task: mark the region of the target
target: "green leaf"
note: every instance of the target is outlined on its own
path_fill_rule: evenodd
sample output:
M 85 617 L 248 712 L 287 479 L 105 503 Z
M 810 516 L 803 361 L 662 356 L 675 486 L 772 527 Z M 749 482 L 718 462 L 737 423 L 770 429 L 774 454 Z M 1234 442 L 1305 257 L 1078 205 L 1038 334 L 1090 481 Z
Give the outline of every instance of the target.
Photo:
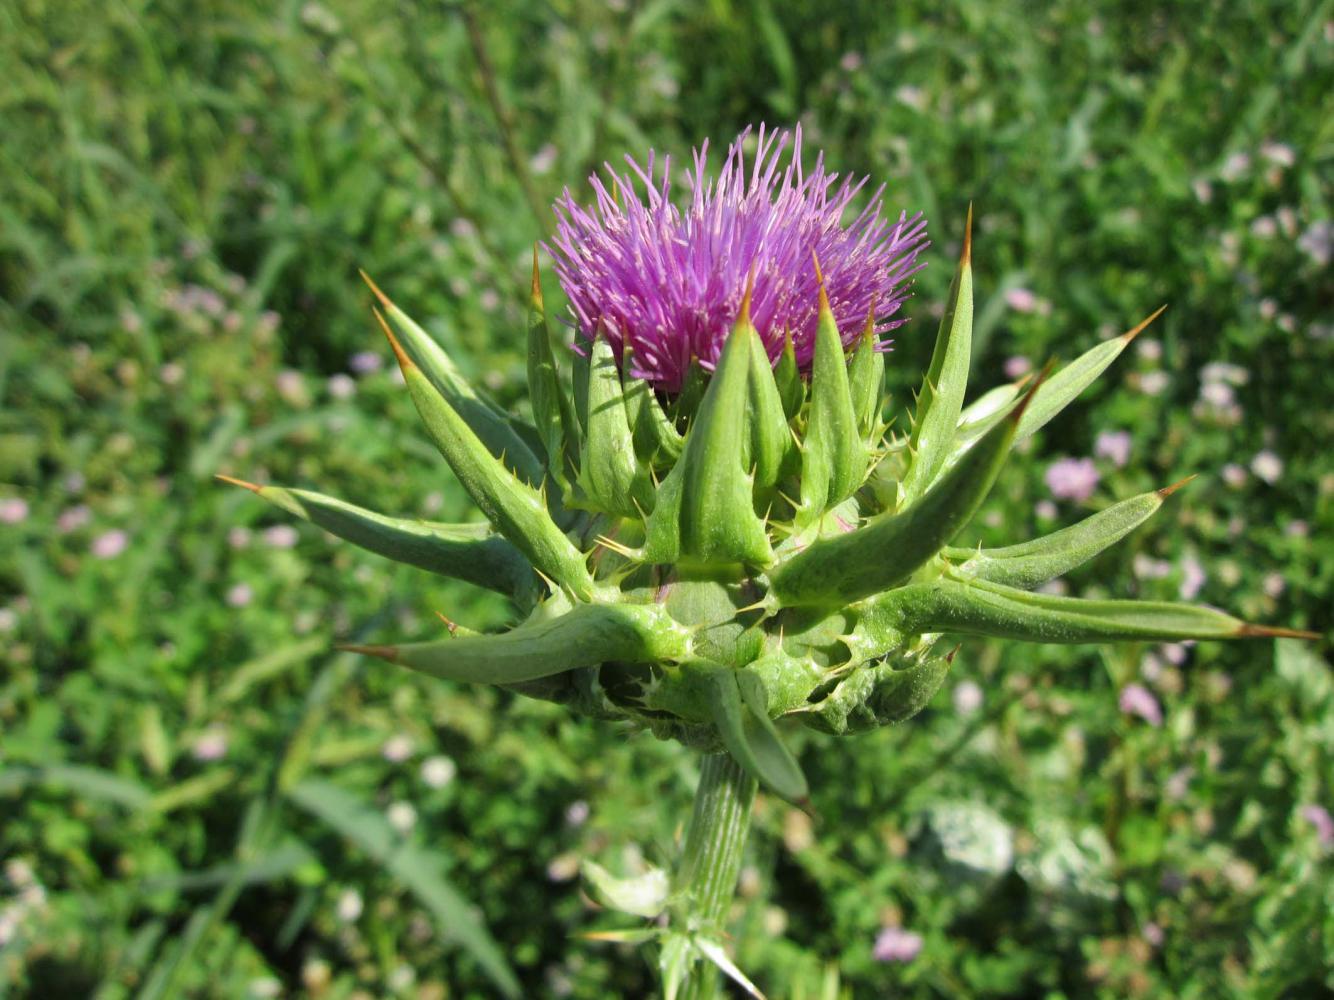
M 726 975 L 741 987 L 746 994 L 758 1000 L 765 1000 L 764 996 L 755 985 L 746 977 L 725 952 L 721 945 L 703 936 L 697 936 L 694 944 L 702 954 Z
M 1009 419 L 989 432 L 955 467 L 938 479 L 922 497 L 905 509 L 877 517 L 855 531 L 817 539 L 782 565 L 772 576 L 773 591 L 783 605 L 842 606 L 901 583 L 936 554 L 970 520 L 987 495 L 1009 451 L 1022 410 L 1017 410 Z
M 880 429 L 884 374 L 884 355 L 876 349 L 873 316 L 868 315 L 867 323 L 849 366 L 849 385 L 859 432 L 871 445 L 873 435 L 877 436 Z
M 596 588 L 581 553 L 553 521 L 540 494 L 509 471 L 489 453 L 461 417 L 406 354 L 386 323 L 385 330 L 398 358 L 409 391 L 428 432 L 470 496 L 498 531 L 525 555 L 535 569 L 584 600 L 590 599 Z
M 754 473 L 754 485 L 757 503 L 762 503 L 769 490 L 778 482 L 794 443 L 772 367 L 761 339 L 747 318 L 744 334 L 750 351 L 748 382 L 749 451 L 744 465 Z
M 805 777 L 794 757 L 782 742 L 768 713 L 767 698 L 758 678 L 746 672 L 720 667 L 697 666 L 710 694 L 709 705 L 719 736 L 733 758 L 764 786 L 786 800 L 797 803 L 807 798 L 809 791 Z
M 782 402 L 785 416 L 790 421 L 800 410 L 805 398 L 805 385 L 800 374 L 790 329 L 784 334 L 784 347 L 775 370 L 775 379 Z
M 527 376 L 533 416 L 547 456 L 548 469 L 555 482 L 565 482 L 578 450 L 579 429 L 571 400 L 564 390 L 554 356 L 541 287 L 535 245 L 528 326 Z
M 824 288 L 821 282 L 819 314 L 811 379 L 809 418 L 802 447 L 800 524 L 809 524 L 850 495 L 860 484 L 866 472 L 868 459 L 866 445 L 858 431 L 842 343 Z
M 628 354 L 623 364 L 622 379 L 625 388 L 624 397 L 627 414 L 633 433 L 636 453 L 640 461 L 655 469 L 670 468 L 680 456 L 685 442 L 663 408 L 653 388 L 643 379 L 633 375 L 631 358 Z
M 30 785 L 45 785 L 66 790 L 83 798 L 110 802 L 131 810 L 148 810 L 152 803 L 152 792 L 141 783 L 102 769 L 77 764 L 50 764 L 38 767 L 12 766 L 0 769 L 0 795 L 14 794 Z
M 905 721 L 920 712 L 935 695 L 950 670 L 954 656 L 952 651 L 948 656 L 931 658 L 924 653 L 904 667 L 894 656 L 859 667 L 846 676 L 826 697 L 797 717 L 814 728 L 837 735 L 850 735 Z M 862 638 L 854 634 L 854 643 Z
M 658 605 L 581 604 L 554 618 L 537 617 L 511 630 L 495 635 L 462 635 L 431 642 L 400 645 L 346 646 L 341 648 L 378 657 L 439 678 L 476 683 L 509 684 L 529 681 L 609 661 L 648 663 L 683 659 L 690 650 L 689 632 Z
M 624 399 L 621 378 L 613 348 L 605 337 L 600 337 L 592 344 L 588 389 L 587 433 L 580 465 L 579 482 L 590 503 L 604 512 L 622 517 L 637 518 L 652 510 L 654 502 L 654 491 L 646 468 L 641 466 L 636 458 L 633 435 Z
M 1020 424 L 1017 439 L 1022 440 L 1041 428 L 1069 404 L 1108 367 L 1137 336 L 1165 310 L 1164 305 L 1128 332 L 1099 344 L 1053 374 L 1044 382 Z
M 582 872 L 592 891 L 591 895 L 603 905 L 617 911 L 648 918 L 657 917 L 665 909 L 670 887 L 666 872 L 653 866 L 640 875 L 627 878 L 618 878 L 592 860 L 585 860 L 582 865 Z
M 388 517 L 325 495 L 307 490 L 258 485 L 222 476 L 222 480 L 249 489 L 282 509 L 375 554 L 451 578 L 460 579 L 513 597 L 521 605 L 532 604 L 540 584 L 527 558 L 512 543 L 495 534 L 488 524 L 452 524 Z
M 933 582 L 902 587 L 867 602 L 862 622 L 868 634 L 888 628 L 905 635 L 938 632 L 950 632 L 1051 643 L 1094 643 L 1137 640 L 1166 641 L 1245 638 L 1288 634 L 1281 630 L 1249 625 L 1230 615 L 1208 607 L 1174 603 L 1125 600 L 1091 600 L 1034 593 L 978 580 L 965 582 L 944 578 Z
M 656 506 L 648 522 L 643 561 L 654 563 L 681 563 L 689 566 L 714 568 L 744 564 L 766 565 L 773 556 L 763 521 L 753 511 L 752 478 L 744 464 L 749 433 L 747 407 L 749 384 L 750 349 L 744 325 L 738 323 L 728 340 L 688 433 L 683 453 L 660 488 Z
M 966 393 L 971 354 L 973 303 L 971 260 L 971 205 L 962 252 L 949 292 L 946 309 L 942 317 L 929 368 L 919 393 L 916 414 L 909 442 L 912 459 L 901 488 L 901 502 L 907 504 L 924 494 L 942 467 L 951 449 Z
M 1031 541 L 1001 548 L 987 549 L 945 548 L 941 554 L 954 564 L 951 572 L 962 578 L 975 578 L 1025 589 L 1035 588 L 1084 563 L 1120 540 L 1151 517 L 1161 506 L 1165 498 L 1185 482 L 1157 491 L 1152 491 L 1120 502 L 1072 526 Z
M 695 417 L 710 382 L 709 376 L 697 358 L 692 357 L 680 390 L 673 405 L 672 416 L 678 427 L 685 427 Z
M 479 918 L 476 909 L 441 875 L 442 857 L 398 836 L 380 811 L 369 808 L 343 789 L 322 780 L 307 779 L 289 790 L 288 796 L 292 801 L 336 830 L 381 865 L 431 912 L 442 937 L 460 946 L 474 958 L 497 989 L 506 997 L 520 997 L 522 990 L 499 946 Z
M 362 271 L 362 276 L 382 305 L 396 335 L 393 340 L 453 410 L 493 457 L 503 460 L 506 467 L 528 485 L 539 486 L 543 477 L 543 464 L 509 423 L 508 417 L 479 396 L 438 343 L 421 327 L 396 305 Z

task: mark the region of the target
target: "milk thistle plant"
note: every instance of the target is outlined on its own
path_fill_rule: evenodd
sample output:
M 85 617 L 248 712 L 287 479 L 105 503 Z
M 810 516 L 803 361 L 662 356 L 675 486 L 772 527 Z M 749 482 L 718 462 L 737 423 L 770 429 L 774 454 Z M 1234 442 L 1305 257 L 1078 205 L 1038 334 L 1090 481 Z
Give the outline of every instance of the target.
M 761 130 L 749 163 L 739 136 L 716 177 L 708 173 L 707 144 L 695 154 L 688 198 L 674 203 L 667 160 L 592 179 L 595 203 L 584 208 L 567 192 L 556 205 L 557 230 L 548 247 L 577 331 L 572 352 L 552 339 L 535 254 L 527 334 L 531 421 L 500 409 L 466 381 L 442 347 L 373 284 L 377 315 L 429 435 L 487 520 L 485 524 L 443 524 L 387 517 L 311 491 L 241 483 L 291 513 L 380 555 L 497 591 L 512 600 L 520 623 L 500 634 L 481 634 L 451 623 L 442 639 L 422 643 L 347 647 L 436 677 L 497 685 L 600 719 L 626 721 L 702 754 L 700 785 L 676 870 L 626 881 L 588 864 L 590 887 L 608 905 L 653 921 L 619 939 L 655 942 L 666 998 L 715 996 L 719 969 L 758 996 L 721 947 L 757 786 L 804 808 L 808 784 L 781 731 L 790 722 L 842 737 L 905 721 L 923 708 L 942 684 L 956 652 L 937 649 L 942 635 L 977 635 L 1050 643 L 1232 639 L 1284 634 L 1199 605 L 1052 596 L 1036 589 L 1098 554 L 1150 518 L 1177 486 L 1131 497 L 1055 533 L 993 550 L 956 545 L 1017 443 L 1046 424 L 1107 368 L 1150 320 L 1029 382 L 1001 385 L 965 405 L 972 324 L 971 216 L 930 362 L 910 414 L 892 425 L 882 390 L 886 348 L 928 243 L 921 215 L 887 217 L 879 190 L 849 224 L 842 220 L 865 185 L 801 163 L 801 134 Z

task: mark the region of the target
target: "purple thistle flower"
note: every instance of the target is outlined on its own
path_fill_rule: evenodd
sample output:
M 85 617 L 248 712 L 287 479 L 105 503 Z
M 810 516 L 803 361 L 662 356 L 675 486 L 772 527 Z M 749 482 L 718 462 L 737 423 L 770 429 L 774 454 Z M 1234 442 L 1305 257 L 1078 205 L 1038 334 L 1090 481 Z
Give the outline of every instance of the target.
M 773 363 L 781 356 L 786 330 L 791 332 L 798 364 L 807 371 L 813 359 L 819 285 L 812 256 L 818 258 L 830 304 L 846 346 L 853 345 L 871 314 L 879 336 L 907 321 L 892 318 L 907 297 L 911 277 L 925 264 L 916 258 L 927 245 L 925 220 L 902 212 L 895 223 L 881 217 L 883 185 L 849 225 L 841 224 L 844 213 L 866 183 L 826 172 L 822 153 L 809 173 L 801 165 L 801 131 L 767 131 L 762 124 L 750 169 L 742 149 L 749 127 L 730 146 L 719 176 L 707 175 L 707 141 L 695 152 L 687 206 L 671 204 L 670 157 L 663 157 L 660 171 L 652 150 L 643 166 L 627 156 L 629 171 L 619 175 L 607 166 L 609 186 L 596 176 L 590 179 L 597 201 L 591 208 L 578 205 L 567 189 L 556 205 L 557 233 L 548 248 L 582 339 L 604 334 L 619 353 L 627 344 L 633 349 L 633 372 L 668 393 L 679 389 L 693 357 L 711 371 L 735 320 L 750 273 L 755 273 L 751 315 Z M 643 186 L 645 201 L 636 193 L 636 177 Z

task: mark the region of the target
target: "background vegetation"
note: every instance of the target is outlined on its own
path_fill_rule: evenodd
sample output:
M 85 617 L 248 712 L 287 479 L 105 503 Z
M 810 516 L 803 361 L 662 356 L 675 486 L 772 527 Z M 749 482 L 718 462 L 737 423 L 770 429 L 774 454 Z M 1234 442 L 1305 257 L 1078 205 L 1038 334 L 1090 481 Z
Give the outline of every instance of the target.
M 522 393 L 520 287 L 531 242 L 550 230 L 549 201 L 605 159 L 726 141 L 748 122 L 801 123 L 837 167 L 886 182 L 890 204 L 926 211 L 935 243 L 890 366 L 899 398 L 919 380 L 968 201 L 976 204 L 980 379 L 986 384 L 1130 326 L 1164 300 L 1172 306 L 1130 353 L 1006 475 L 976 528 L 979 538 L 1017 538 L 1194 472 L 1201 478 L 1131 541 L 1065 584 L 1068 590 L 1172 598 L 1188 593 L 1268 623 L 1327 630 L 1334 584 L 1334 327 L 1331 323 L 1334 3 L 1305 0 L 1134 2 L 810 4 L 794 0 L 498 0 L 488 5 L 230 0 L 0 0 L 0 857 L 0 997 L 644 996 L 652 980 L 640 955 L 572 936 L 618 923 L 579 893 L 578 861 L 593 857 L 620 873 L 668 856 L 688 809 L 696 765 L 680 748 L 565 716 L 553 706 L 409 676 L 329 652 L 337 638 L 431 634 L 437 609 L 473 626 L 497 624 L 504 610 L 476 592 L 374 560 L 211 480 L 215 471 L 320 489 L 388 511 L 458 520 L 468 508 L 388 370 L 355 268 L 364 267 L 502 400 Z M 762 797 L 735 925 L 736 959 L 772 996 L 1306 996 L 1334 988 L 1334 693 L 1325 644 L 1040 650 L 969 641 L 934 704 L 909 725 L 844 742 L 795 733 L 820 820 Z M 1043 473 L 1061 458 L 1089 459 L 1098 482 L 1086 500 Z M 886 927 L 916 956 L 884 961 Z

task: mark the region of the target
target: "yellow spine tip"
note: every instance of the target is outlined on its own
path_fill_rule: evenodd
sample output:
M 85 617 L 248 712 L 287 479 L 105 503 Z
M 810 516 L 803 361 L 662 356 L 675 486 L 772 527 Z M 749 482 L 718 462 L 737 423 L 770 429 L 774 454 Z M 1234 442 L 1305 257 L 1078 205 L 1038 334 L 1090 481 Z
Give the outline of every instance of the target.
M 973 206 L 971 200 L 968 206 L 964 238 L 960 261 L 961 265 L 967 266 L 971 266 L 971 247 L 972 239 L 971 235 L 973 215 Z
M 389 309 L 393 307 L 393 303 L 383 292 L 371 278 L 364 269 L 359 269 L 359 274 L 375 296 L 385 309 Z
M 244 488 L 258 494 L 264 488 L 257 484 L 237 478 L 221 474 L 215 474 L 216 479 L 226 483 Z
M 812 257 L 817 281 L 822 289 L 824 284 L 824 280 L 817 253 L 812 249 Z
M 538 243 L 533 243 L 532 260 L 531 296 L 534 305 L 540 308 L 543 306 L 543 297 L 540 282 L 540 277 L 538 255 Z
M 737 326 L 752 326 L 750 311 L 754 288 L 755 274 L 755 268 L 752 262 L 747 279 L 737 319 Z
M 1197 477 L 1198 474 L 1192 474 L 1175 483 L 1160 489 L 1157 492 L 1160 497 L 1166 498 L 1184 487 Z
M 1164 304 L 1137 325 L 1119 337 L 1127 345 L 1132 342 L 1138 335 L 1158 318 L 1167 308 L 1167 304 Z
M 1239 638 L 1290 638 L 1310 640 L 1317 640 L 1322 637 L 1320 633 L 1310 631 L 1271 626 L 1255 625 L 1247 623 L 1242 625 L 1234 635 Z
M 416 366 L 405 351 L 381 312 L 373 307 L 373 312 L 390 344 L 399 365 L 405 375 Z

